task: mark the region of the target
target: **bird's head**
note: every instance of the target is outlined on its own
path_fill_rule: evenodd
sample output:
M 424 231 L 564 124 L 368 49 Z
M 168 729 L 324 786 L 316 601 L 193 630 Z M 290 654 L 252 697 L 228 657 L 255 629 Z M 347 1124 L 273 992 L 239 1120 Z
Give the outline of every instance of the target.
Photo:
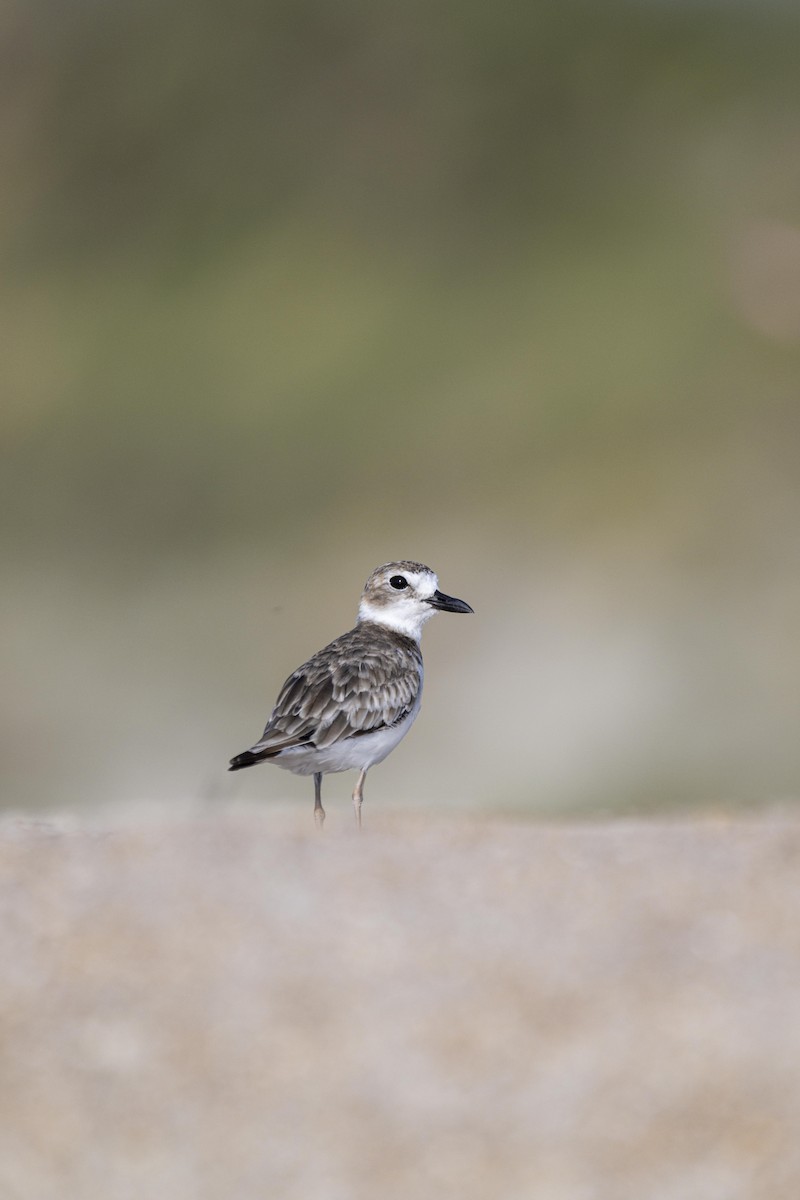
M 373 571 L 366 583 L 359 607 L 359 621 L 370 621 L 418 640 L 424 623 L 437 611 L 460 613 L 473 613 L 472 608 L 467 603 L 438 591 L 438 577 L 431 569 L 421 563 L 403 560 L 386 564 Z

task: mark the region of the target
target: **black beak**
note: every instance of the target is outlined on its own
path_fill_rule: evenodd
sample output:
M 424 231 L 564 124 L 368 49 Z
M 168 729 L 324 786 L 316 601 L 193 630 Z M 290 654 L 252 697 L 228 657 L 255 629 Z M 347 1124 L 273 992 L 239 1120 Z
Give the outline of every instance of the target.
M 464 601 L 447 595 L 437 590 L 427 601 L 432 607 L 438 610 L 455 613 L 473 613 L 474 610 Z

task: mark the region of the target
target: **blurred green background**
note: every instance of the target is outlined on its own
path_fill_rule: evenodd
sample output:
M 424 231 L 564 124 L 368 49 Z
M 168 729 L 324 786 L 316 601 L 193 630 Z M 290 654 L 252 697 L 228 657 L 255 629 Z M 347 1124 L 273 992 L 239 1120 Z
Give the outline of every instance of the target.
M 310 783 L 267 768 L 226 776 L 226 760 L 258 736 L 281 681 L 299 661 L 351 624 L 362 583 L 374 565 L 395 557 L 421 558 L 438 570 L 442 588 L 473 603 L 475 618 L 438 618 L 426 631 L 427 692 L 423 718 L 401 749 L 371 776 L 366 801 L 576 811 L 754 803 L 797 796 L 800 757 L 800 9 L 789 3 L 582 2 L 417 4 L 194 2 L 13 0 L 2 9 L 1 215 L 2 397 L 2 803 L 12 808 L 263 795 L 311 804 Z M 349 794 L 350 776 L 328 781 L 330 798 Z

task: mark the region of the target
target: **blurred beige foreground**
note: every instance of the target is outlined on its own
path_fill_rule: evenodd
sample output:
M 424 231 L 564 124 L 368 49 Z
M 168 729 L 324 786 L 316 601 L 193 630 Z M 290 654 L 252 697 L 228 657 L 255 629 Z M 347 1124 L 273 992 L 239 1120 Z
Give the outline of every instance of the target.
M 99 829 L 5 819 L 0 828 L 3 981 L 0 1087 L 0 1195 L 6 1200 L 141 1200 L 356 1200 L 452 1197 L 512 1200 L 796 1200 L 800 1187 L 800 823 L 785 817 L 547 825 L 368 811 L 369 828 L 358 838 L 343 807 L 331 807 L 325 836 L 314 835 L 309 807 L 152 814 Z

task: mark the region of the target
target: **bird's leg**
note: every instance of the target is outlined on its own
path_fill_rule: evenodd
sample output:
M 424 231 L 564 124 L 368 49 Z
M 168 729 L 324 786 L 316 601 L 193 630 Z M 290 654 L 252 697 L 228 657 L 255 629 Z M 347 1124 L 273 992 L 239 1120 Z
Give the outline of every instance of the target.
M 353 794 L 353 801 L 355 812 L 356 825 L 360 830 L 361 826 L 361 807 L 363 799 L 363 787 L 367 772 L 366 768 L 360 771 Z
M 322 772 L 314 773 L 315 800 L 314 813 L 315 823 L 318 829 L 322 830 L 324 823 L 326 814 L 322 805 L 321 798 Z

